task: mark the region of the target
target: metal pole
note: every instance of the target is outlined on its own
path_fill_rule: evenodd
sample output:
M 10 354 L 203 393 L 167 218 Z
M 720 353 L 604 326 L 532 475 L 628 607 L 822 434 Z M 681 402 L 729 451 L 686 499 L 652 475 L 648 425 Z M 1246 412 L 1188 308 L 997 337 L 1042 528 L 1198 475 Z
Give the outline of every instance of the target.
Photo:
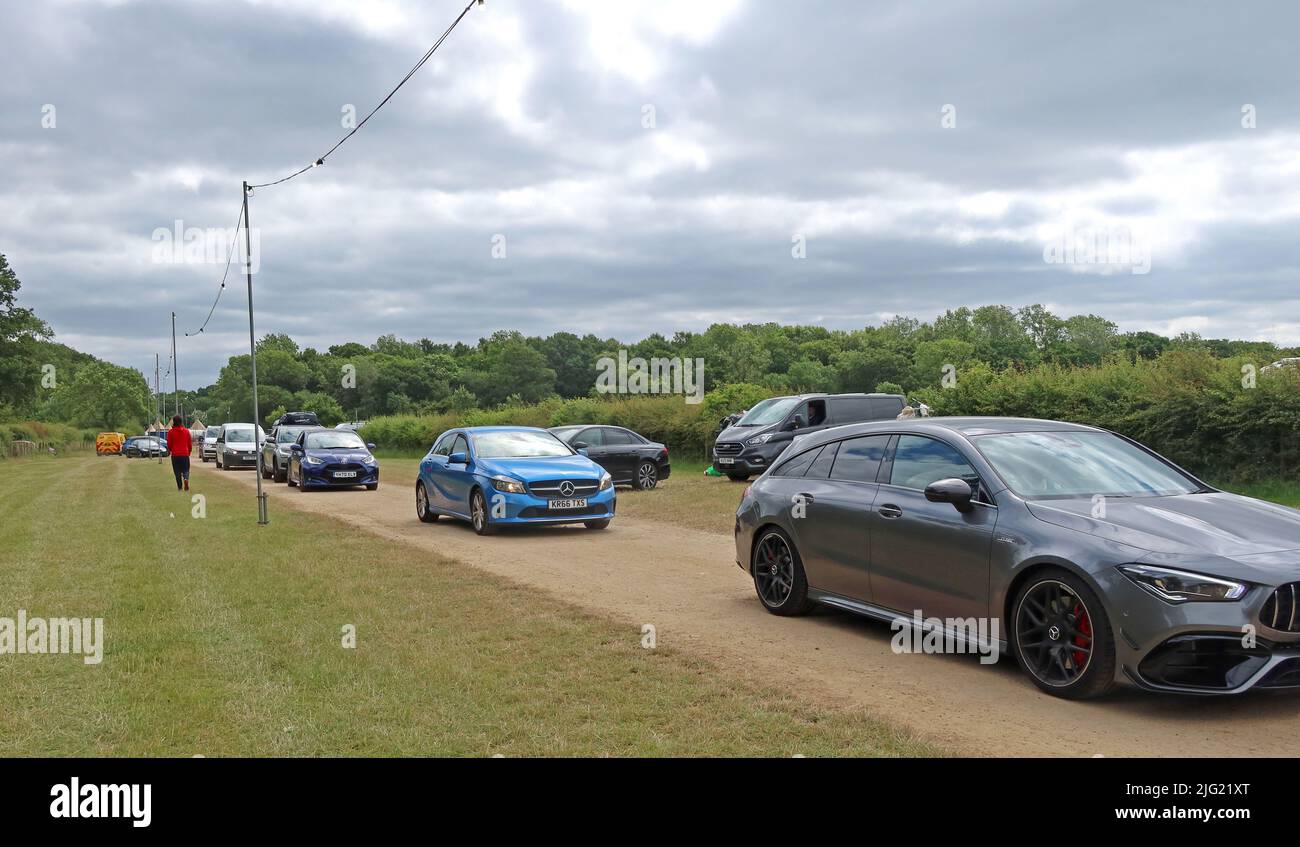
M 258 525 L 269 524 L 266 495 L 263 489 L 263 455 L 262 446 L 257 435 L 260 424 L 260 415 L 258 392 L 253 302 L 251 249 L 251 222 L 249 217 L 248 198 L 250 191 L 249 184 L 245 181 L 243 185 L 244 222 L 246 238 L 246 271 L 249 317 L 250 357 L 253 406 L 254 443 L 257 450 L 257 475 L 256 479 L 258 508 Z
M 161 423 L 161 414 L 162 410 L 160 406 L 162 396 L 160 390 L 160 356 L 157 352 L 155 355 L 155 394 L 154 409 L 157 421 Z M 161 464 L 162 455 L 160 450 L 157 463 Z
M 178 364 L 176 354 L 175 319 L 175 313 L 171 312 L 172 326 L 172 367 L 174 382 L 174 396 L 175 414 L 180 415 L 178 379 Z

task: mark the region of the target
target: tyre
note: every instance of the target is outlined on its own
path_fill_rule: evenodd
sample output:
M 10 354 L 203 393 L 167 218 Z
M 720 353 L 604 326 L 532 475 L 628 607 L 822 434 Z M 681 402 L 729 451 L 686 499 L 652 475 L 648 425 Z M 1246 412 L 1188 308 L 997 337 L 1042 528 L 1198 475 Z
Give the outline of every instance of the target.
M 272 479 L 279 484 L 287 481 L 287 467 L 281 467 L 277 461 L 274 467 Z
M 417 482 L 416 491 L 416 514 L 420 521 L 427 523 L 434 523 L 439 519 L 439 515 L 430 506 L 428 495 L 423 482 Z
M 657 466 L 654 462 L 648 461 L 643 461 L 638 466 L 633 481 L 633 487 L 637 490 L 649 490 L 654 489 L 657 485 Z
M 264 480 L 268 480 L 272 478 L 272 473 L 266 464 L 264 460 L 261 464 L 260 473 Z
M 365 487 L 367 491 L 376 491 L 379 486 L 377 482 L 373 484 L 366 484 Z
M 286 469 L 286 479 L 288 487 L 296 487 L 298 484 L 288 469 Z
M 743 482 L 748 480 L 750 476 L 749 474 L 745 474 L 727 473 L 727 477 L 734 482 Z
M 770 527 L 761 533 L 751 555 L 751 572 L 759 598 L 766 610 L 779 616 L 796 616 L 806 614 L 814 604 L 807 598 L 807 582 L 802 563 L 794 544 L 783 531 Z
M 201 461 L 202 463 L 206 463 L 210 460 L 205 456 L 201 456 Z
M 1096 594 L 1078 577 L 1062 569 L 1052 568 L 1035 573 L 1017 593 L 1011 618 L 1013 652 L 1021 667 L 1042 691 L 1068 699 L 1087 699 L 1102 696 L 1115 687 L 1116 656 L 1113 635 L 1107 614 Z
M 481 490 L 475 489 L 471 495 L 471 523 L 476 533 L 483 536 L 495 534 L 498 528 L 492 523 L 485 499 Z
M 605 530 L 610 524 L 610 519 L 600 519 L 602 520 L 587 521 L 583 523 L 585 527 L 590 530 Z

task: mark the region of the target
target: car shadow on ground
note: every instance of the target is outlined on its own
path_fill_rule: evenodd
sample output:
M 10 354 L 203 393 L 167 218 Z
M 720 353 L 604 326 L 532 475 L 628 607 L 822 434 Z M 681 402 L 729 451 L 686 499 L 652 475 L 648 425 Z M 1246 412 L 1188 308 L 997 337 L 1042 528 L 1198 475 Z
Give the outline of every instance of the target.
M 1254 718 L 1294 719 L 1300 711 L 1300 689 L 1250 691 L 1240 695 L 1206 696 L 1147 691 L 1123 685 L 1103 698 L 1086 701 L 1060 701 L 1074 706 L 1117 710 L 1133 717 L 1199 724 L 1248 713 Z M 983 665 L 977 653 L 960 653 L 900 654 L 899 659 L 946 663 L 955 671 L 970 668 L 989 674 L 999 683 L 1018 690 L 1026 696 L 1051 697 L 1037 689 L 1020 668 L 1012 654 L 1002 651 L 996 664 Z M 879 643 L 889 648 L 897 632 L 890 623 L 865 617 L 831 607 L 819 606 L 802 620 Z M 737 603 L 758 606 L 758 600 L 751 597 Z

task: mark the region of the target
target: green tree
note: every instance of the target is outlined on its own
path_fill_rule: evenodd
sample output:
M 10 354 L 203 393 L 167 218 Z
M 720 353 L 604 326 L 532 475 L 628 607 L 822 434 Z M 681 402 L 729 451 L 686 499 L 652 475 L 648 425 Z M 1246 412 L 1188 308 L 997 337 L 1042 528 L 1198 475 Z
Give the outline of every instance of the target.
M 16 305 L 16 297 L 21 284 L 4 255 L 0 253 L 0 407 L 34 406 L 35 390 L 41 379 L 40 362 L 35 361 L 36 341 L 51 336 L 50 328 L 30 310 Z
M 55 393 L 52 409 L 61 420 L 74 422 L 78 425 L 109 430 L 118 429 L 135 430 L 152 421 L 152 395 L 143 375 L 138 372 L 100 361 L 94 361 L 79 368 L 71 380 L 60 384 Z

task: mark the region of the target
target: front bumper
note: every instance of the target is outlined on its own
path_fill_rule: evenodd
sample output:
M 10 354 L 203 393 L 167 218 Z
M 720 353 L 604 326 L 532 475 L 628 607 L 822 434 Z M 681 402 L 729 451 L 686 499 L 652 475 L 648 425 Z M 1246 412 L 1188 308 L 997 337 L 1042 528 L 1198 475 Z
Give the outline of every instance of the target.
M 489 488 L 486 493 L 492 523 L 499 525 L 560 524 L 613 519 L 616 507 L 616 492 L 611 488 L 586 497 L 587 506 L 577 509 L 554 510 L 549 508 L 550 498 L 536 496 L 530 493 L 522 494 L 504 493 Z
M 1300 634 L 1272 630 L 1260 622 L 1260 612 L 1273 587 L 1256 586 L 1239 602 L 1169 604 L 1144 590 L 1116 571 L 1105 575 L 1102 588 L 1114 632 L 1119 680 L 1148 690 L 1207 695 L 1241 693 L 1252 689 L 1300 687 Z
M 236 453 L 228 451 L 222 454 L 222 465 L 230 467 L 256 467 L 258 463 L 257 453 Z
M 301 465 L 300 484 L 315 488 L 348 487 L 363 485 L 379 485 L 379 469 L 378 465 L 371 467 L 363 466 L 349 467 L 345 469 L 333 468 L 328 465 L 320 466 L 313 466 L 305 464 Z M 356 473 L 354 477 L 340 476 L 339 473 Z

